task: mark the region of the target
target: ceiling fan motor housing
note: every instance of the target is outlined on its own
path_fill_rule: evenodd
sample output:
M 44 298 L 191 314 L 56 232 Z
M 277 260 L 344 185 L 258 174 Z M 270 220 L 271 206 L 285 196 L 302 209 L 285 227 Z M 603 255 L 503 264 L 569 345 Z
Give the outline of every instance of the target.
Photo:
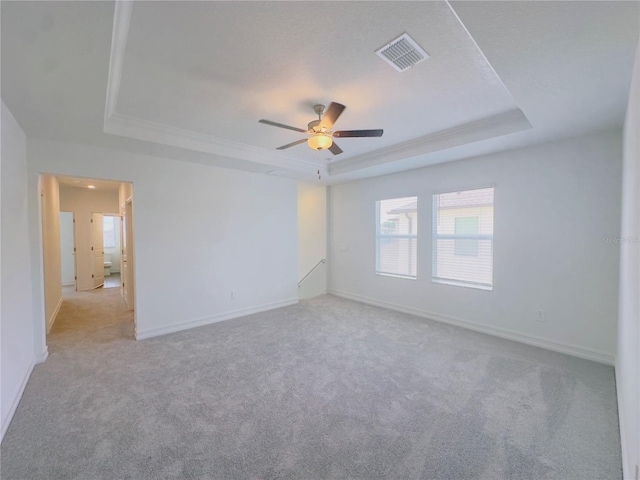
M 320 124 L 320 120 L 315 120 L 308 123 L 308 129 L 310 133 L 316 132 L 320 132 L 321 130 Z

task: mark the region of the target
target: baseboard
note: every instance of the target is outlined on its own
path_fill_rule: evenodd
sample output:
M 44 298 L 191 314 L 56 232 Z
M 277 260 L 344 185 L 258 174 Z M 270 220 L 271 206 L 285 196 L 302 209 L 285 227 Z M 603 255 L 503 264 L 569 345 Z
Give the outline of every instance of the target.
M 298 303 L 298 298 L 270 303 L 233 311 L 195 319 L 167 326 L 140 330 L 136 329 L 136 339 L 141 340 L 198 327 L 262 312 L 296 304 Z
M 75 281 L 70 281 L 72 282 L 64 282 L 60 285 L 64 286 L 62 287 L 67 286 L 75 286 Z
M 578 357 L 613 366 L 615 362 L 614 356 L 609 354 L 565 343 L 553 341 L 535 336 L 520 333 L 509 330 L 480 324 L 470 321 L 434 313 L 386 302 L 355 294 L 329 289 L 328 293 L 340 297 L 421 317 L 502 338 Z
M 619 424 L 621 447 L 621 452 L 623 472 L 623 480 L 633 480 L 632 473 L 629 469 L 628 454 L 626 432 L 625 409 L 622 403 L 623 397 L 621 390 L 621 386 L 619 381 L 620 377 L 618 374 L 618 367 L 617 362 L 614 369 L 615 373 L 615 377 L 617 401 Z
M 11 401 L 11 405 L 9 410 L 4 418 L 2 418 L 2 425 L 0 438 L 0 442 L 2 441 L 9 426 L 12 420 L 21 398 L 23 394 L 31 374 L 35 366 L 35 362 L 32 361 L 28 366 L 22 380 Z
M 48 347 L 45 346 L 45 347 L 44 351 L 34 356 L 34 360 L 35 364 L 43 363 L 48 357 L 49 353 L 48 351 Z
M 63 302 L 63 297 L 61 296 L 57 305 L 52 315 L 48 320 L 47 325 L 47 332 L 45 333 L 49 333 L 55 321 L 60 309 Z

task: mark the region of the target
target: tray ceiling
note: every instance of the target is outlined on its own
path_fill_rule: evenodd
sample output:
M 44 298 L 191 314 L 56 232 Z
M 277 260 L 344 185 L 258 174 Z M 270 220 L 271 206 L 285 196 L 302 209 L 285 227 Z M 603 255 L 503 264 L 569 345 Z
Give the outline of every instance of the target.
M 196 2 L 185 8 L 181 2 L 121 2 L 116 8 L 109 89 L 112 93 L 104 130 L 134 138 L 287 167 L 325 167 L 330 163 L 351 170 L 371 161 L 373 154 L 379 163 L 437 150 L 444 135 L 450 147 L 531 127 L 512 97 L 447 2 L 336 2 L 322 9 L 310 2 Z M 302 138 L 306 135 L 258 124 L 260 117 L 303 128 L 314 118 L 313 104 L 341 102 L 348 107 L 334 128 L 343 129 L 384 128 L 383 138 L 338 139 L 344 153 L 338 156 L 311 150 L 303 144 L 281 153 L 274 148 Z M 374 52 L 406 31 L 431 55 L 427 60 L 402 73 L 387 66 Z M 311 29 L 309 19 L 323 28 Z M 354 31 L 356 25 L 368 26 Z

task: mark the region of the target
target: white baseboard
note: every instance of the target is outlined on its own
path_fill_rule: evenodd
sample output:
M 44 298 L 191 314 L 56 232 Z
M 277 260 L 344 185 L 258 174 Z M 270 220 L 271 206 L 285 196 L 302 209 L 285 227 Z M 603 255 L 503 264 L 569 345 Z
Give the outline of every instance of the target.
M 191 320 L 167 326 L 152 328 L 144 330 L 138 330 L 136 327 L 136 339 L 140 340 L 172 333 L 232 319 L 296 304 L 298 303 L 298 299 L 291 299 L 237 310 Z
M 16 391 L 11 399 L 11 405 L 4 418 L 2 418 L 2 426 L 1 428 L 0 443 L 4 437 L 7 430 L 12 420 L 19 403 L 31 374 L 35 366 L 35 362 L 32 361 L 28 366 L 26 370 L 22 380 Z
M 565 343 L 553 341 L 535 336 L 516 332 L 509 330 L 480 324 L 470 321 L 434 313 L 400 305 L 394 304 L 363 296 L 329 289 L 328 293 L 344 298 L 421 317 L 502 338 L 586 359 L 609 365 L 614 365 L 615 359 L 613 355 Z
M 61 296 L 57 305 L 53 313 L 49 319 L 48 318 L 47 327 L 47 333 L 49 333 L 55 321 L 60 309 L 63 302 L 63 297 Z
M 75 286 L 75 281 L 70 281 L 72 282 L 64 282 L 60 285 L 65 286 Z
M 615 371 L 615 377 L 619 423 L 621 446 L 621 450 L 623 473 L 623 480 L 634 480 L 632 476 L 633 472 L 629 471 L 628 451 L 627 446 L 625 413 L 625 409 L 623 403 L 623 396 L 621 390 L 620 377 L 618 374 L 618 366 L 616 360 Z
M 48 347 L 45 347 L 44 351 L 34 356 L 34 363 L 37 364 L 42 363 L 47 359 L 49 354 L 48 349 Z

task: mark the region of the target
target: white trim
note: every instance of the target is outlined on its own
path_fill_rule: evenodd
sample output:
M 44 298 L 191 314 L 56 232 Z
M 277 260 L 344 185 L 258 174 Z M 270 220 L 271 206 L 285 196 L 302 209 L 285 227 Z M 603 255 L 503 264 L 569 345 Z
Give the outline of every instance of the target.
M 120 87 L 125 54 L 131 17 L 133 6 L 133 1 L 129 0 L 119 0 L 115 2 L 114 19 L 112 33 L 112 38 L 110 56 L 106 94 L 105 115 L 104 119 L 105 123 L 115 112 Z
M 363 296 L 329 289 L 328 293 L 344 298 L 421 317 L 498 337 L 558 352 L 608 365 L 614 365 L 615 357 L 606 353 L 561 342 L 554 341 L 531 335 L 520 333 L 505 329 L 480 324 L 475 322 L 403 306 L 378 300 Z
M 35 364 L 43 363 L 48 357 L 49 356 L 48 347 L 45 346 L 45 347 L 44 351 L 39 354 L 35 354 L 34 356 L 34 360 Z
M 54 324 L 61 307 L 63 302 L 63 299 L 62 294 L 57 305 L 53 313 L 49 319 L 47 321 L 47 335 L 50 331 Z
M 329 174 L 333 176 L 388 163 L 451 148 L 457 146 L 518 132 L 532 128 L 531 124 L 522 111 L 517 108 L 510 111 L 429 134 L 374 151 L 342 160 L 333 160 L 329 166 Z
M 141 340 L 202 326 L 262 312 L 296 304 L 298 303 L 298 299 L 296 298 L 246 308 L 237 310 L 194 319 L 167 326 L 152 328 L 140 331 L 136 327 L 136 339 Z
M 8 411 L 6 415 L 2 420 L 2 428 L 0 438 L 0 442 L 1 442 L 12 420 L 20 401 L 36 362 L 32 361 L 28 366 L 22 380 L 11 401 L 11 406 Z
M 73 282 L 64 282 L 60 285 L 63 286 L 73 286 L 75 285 L 75 281 L 71 281 Z
M 614 367 L 616 388 L 617 406 L 619 420 L 619 424 L 621 447 L 621 451 L 623 475 L 623 480 L 633 480 L 632 472 L 628 471 L 629 464 L 628 463 L 628 453 L 626 432 L 625 411 L 623 400 L 623 396 L 621 388 L 620 376 L 618 374 L 618 359 L 616 356 L 616 362 Z
M 167 125 L 135 117 L 114 113 L 105 120 L 103 131 L 108 133 L 144 141 L 206 153 L 220 157 L 238 159 L 281 168 L 287 168 L 299 172 L 306 172 L 310 169 L 319 170 L 327 176 L 326 161 L 312 161 L 291 157 L 265 149 L 227 140 L 210 135 Z

